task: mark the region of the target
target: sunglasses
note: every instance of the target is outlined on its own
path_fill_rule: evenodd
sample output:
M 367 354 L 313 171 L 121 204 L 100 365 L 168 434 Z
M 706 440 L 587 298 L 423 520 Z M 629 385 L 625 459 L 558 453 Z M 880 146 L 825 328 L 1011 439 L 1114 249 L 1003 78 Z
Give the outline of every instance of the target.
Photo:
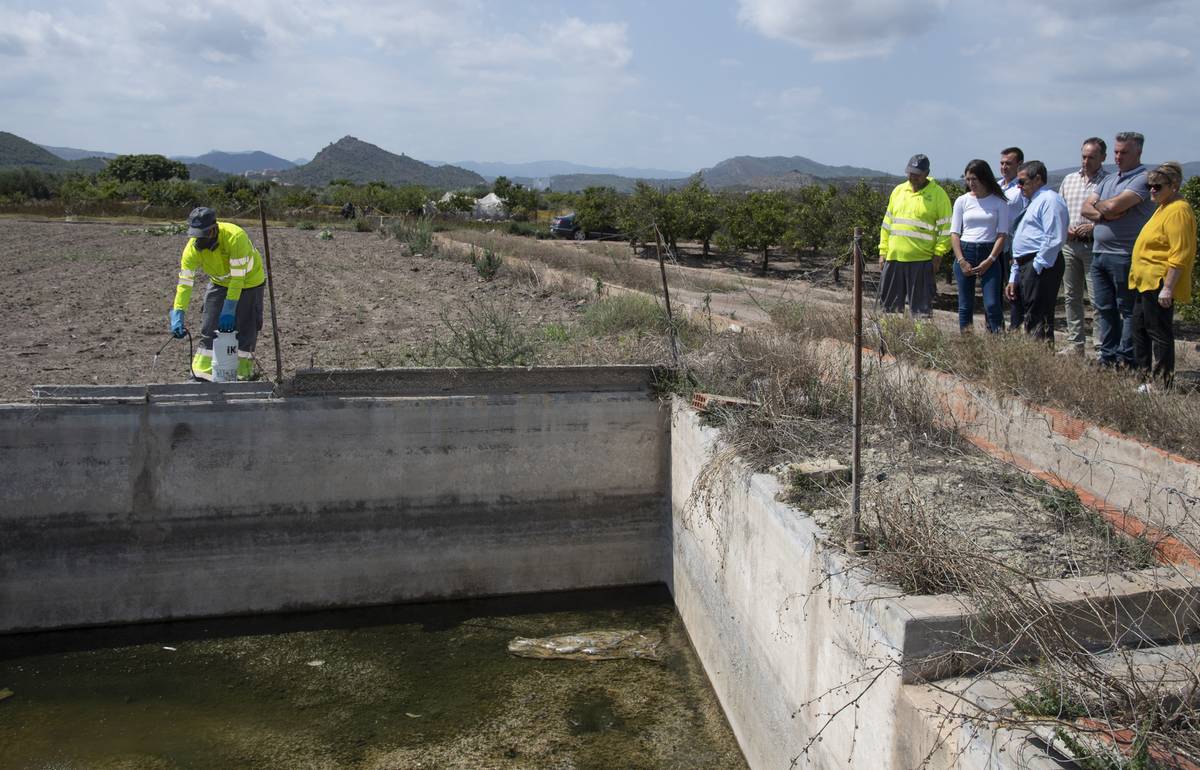
M 1161 191 L 1165 184 L 1157 183 L 1147 185 L 1151 191 Z
M 1016 185 L 1020 187 L 1024 187 L 1025 185 L 1034 182 L 1030 179 L 1022 179 L 1018 178 L 1016 181 Z

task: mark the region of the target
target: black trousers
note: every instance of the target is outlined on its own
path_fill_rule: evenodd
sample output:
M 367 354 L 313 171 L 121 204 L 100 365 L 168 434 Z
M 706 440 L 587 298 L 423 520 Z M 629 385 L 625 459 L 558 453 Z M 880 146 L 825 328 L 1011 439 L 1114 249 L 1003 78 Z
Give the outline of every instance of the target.
M 1025 331 L 1038 339 L 1044 339 L 1052 343 L 1054 338 L 1054 317 L 1055 305 L 1065 269 L 1061 253 L 1056 256 L 1054 264 L 1038 273 L 1032 259 L 1020 267 L 1018 277 L 1019 304 L 1021 305 Z
M 1164 385 L 1170 386 L 1175 366 L 1175 350 L 1173 328 L 1174 303 L 1170 308 L 1162 308 L 1157 301 L 1160 288 L 1142 292 L 1134 292 L 1132 319 L 1134 355 L 1136 369 L 1162 381 Z

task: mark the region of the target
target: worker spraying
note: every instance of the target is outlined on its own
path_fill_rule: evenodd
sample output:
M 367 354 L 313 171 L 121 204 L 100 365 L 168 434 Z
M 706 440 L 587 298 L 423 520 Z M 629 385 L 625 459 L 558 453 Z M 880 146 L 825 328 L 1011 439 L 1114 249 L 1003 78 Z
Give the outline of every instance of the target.
M 199 206 L 189 214 L 187 235 L 191 238 L 183 250 L 173 308 L 170 313 L 171 332 L 178 339 L 186 335 L 184 316 L 190 300 L 197 271 L 202 270 L 211 280 L 204 297 L 201 337 L 191 365 L 194 378 L 214 380 L 214 342 L 219 336 L 231 338 L 236 331 L 236 380 L 249 380 L 254 373 L 253 353 L 263 323 L 263 290 L 265 275 L 262 259 L 242 227 L 226 222 L 218 222 L 214 209 Z M 234 379 L 221 374 L 224 367 L 218 365 L 217 380 Z

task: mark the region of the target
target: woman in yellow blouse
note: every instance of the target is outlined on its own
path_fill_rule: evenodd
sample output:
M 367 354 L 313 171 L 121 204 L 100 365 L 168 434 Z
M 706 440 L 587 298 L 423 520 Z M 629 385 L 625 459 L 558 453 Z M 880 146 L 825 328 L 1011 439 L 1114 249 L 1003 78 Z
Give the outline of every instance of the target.
M 1133 318 L 1133 338 L 1136 368 L 1169 388 L 1173 376 L 1175 360 L 1174 351 L 1173 314 L 1175 301 L 1187 303 L 1191 299 L 1192 274 L 1197 248 L 1197 224 L 1191 205 L 1179 195 L 1183 177 L 1181 164 L 1169 161 L 1149 172 L 1147 178 L 1151 199 L 1159 205 L 1140 233 L 1133 248 L 1128 284 L 1134 295 Z M 1148 382 L 1138 389 L 1146 393 L 1155 387 Z

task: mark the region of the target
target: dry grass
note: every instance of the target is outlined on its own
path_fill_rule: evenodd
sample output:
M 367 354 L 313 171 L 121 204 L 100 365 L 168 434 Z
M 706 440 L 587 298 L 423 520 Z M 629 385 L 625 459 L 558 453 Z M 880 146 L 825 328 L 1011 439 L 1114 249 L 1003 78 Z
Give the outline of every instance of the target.
M 600 282 L 610 283 L 656 295 L 662 294 L 662 277 L 656 261 L 635 258 L 629 250 L 615 245 L 605 247 L 602 254 L 551 241 L 544 242 L 498 232 L 483 233 L 470 230 L 458 230 L 447 234 L 455 240 L 494 250 L 498 253 L 589 276 Z M 719 293 L 736 290 L 737 285 L 735 281 L 699 276 L 673 274 L 670 285 L 698 291 Z

